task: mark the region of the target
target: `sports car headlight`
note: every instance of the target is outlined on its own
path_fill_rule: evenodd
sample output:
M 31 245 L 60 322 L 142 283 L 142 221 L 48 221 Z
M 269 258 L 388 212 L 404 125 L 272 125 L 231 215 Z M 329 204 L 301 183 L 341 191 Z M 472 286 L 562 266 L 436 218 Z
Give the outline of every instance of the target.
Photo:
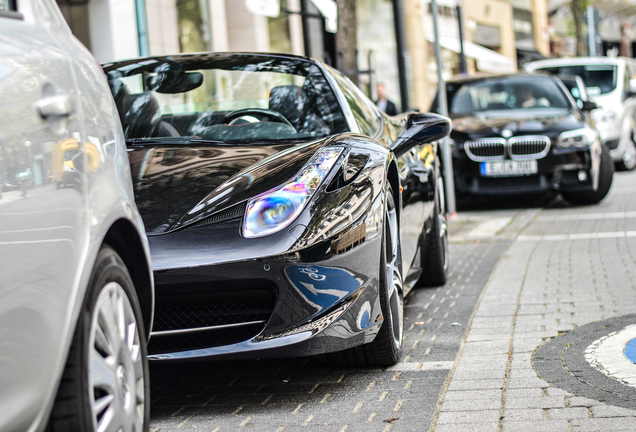
M 249 201 L 243 225 L 243 237 L 252 238 L 268 235 L 280 231 L 289 225 L 301 212 L 307 203 L 329 172 L 342 152 L 343 148 L 327 147 L 318 151 L 314 156 L 301 170 L 294 178 L 287 183 L 273 190 L 267 192 Z
M 563 148 L 586 148 L 591 146 L 597 139 L 597 135 L 592 129 L 586 128 L 582 128 L 564 132 L 559 135 L 557 145 Z

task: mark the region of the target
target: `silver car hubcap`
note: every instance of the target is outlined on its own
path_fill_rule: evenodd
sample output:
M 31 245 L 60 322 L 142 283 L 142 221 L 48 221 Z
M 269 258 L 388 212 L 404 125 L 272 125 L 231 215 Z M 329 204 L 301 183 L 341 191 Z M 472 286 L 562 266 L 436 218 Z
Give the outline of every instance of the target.
M 96 432 L 112 431 L 117 432 L 141 432 L 143 428 L 145 398 L 144 393 L 144 376 L 139 331 L 131 303 L 123 289 L 118 283 L 110 282 L 103 288 L 97 300 L 91 322 L 89 342 L 89 390 L 93 421 Z
M 636 164 L 636 147 L 634 141 L 630 140 L 630 144 L 628 150 L 624 153 L 623 158 L 622 157 L 624 166 L 628 169 L 633 169 Z
M 397 349 L 401 347 L 403 336 L 403 311 L 402 280 L 400 268 L 398 245 L 398 230 L 397 215 L 394 205 L 391 209 L 387 207 L 387 211 L 386 218 L 387 222 L 386 227 L 386 248 L 385 252 L 386 260 L 386 285 L 388 292 L 387 294 L 389 319 L 392 324 L 394 342 Z

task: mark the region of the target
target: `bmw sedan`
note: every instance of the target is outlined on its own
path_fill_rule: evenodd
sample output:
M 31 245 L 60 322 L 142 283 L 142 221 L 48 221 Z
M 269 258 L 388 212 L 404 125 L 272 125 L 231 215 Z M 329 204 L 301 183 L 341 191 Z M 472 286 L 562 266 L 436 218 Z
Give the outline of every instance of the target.
M 511 195 L 544 193 L 553 190 L 559 191 L 569 201 L 576 204 L 594 204 L 606 196 L 612 184 L 614 168 L 608 149 L 602 145 L 598 132 L 587 122 L 585 112 L 597 108 L 594 102 L 582 101 L 582 109 L 578 108 L 568 91 L 558 79 L 547 75 L 515 75 L 469 78 L 447 81 L 447 90 L 450 115 L 453 121 L 452 148 L 455 186 L 458 194 L 485 195 Z

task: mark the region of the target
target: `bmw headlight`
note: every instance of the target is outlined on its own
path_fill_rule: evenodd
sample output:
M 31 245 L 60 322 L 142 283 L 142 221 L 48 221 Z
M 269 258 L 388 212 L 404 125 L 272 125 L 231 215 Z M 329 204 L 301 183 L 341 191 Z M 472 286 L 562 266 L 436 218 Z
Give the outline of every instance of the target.
M 582 128 L 564 132 L 559 135 L 557 145 L 562 148 L 586 148 L 592 146 L 598 137 L 594 130 L 587 128 Z
M 318 151 L 293 179 L 281 186 L 251 199 L 248 203 L 243 225 L 243 236 L 247 238 L 256 238 L 277 232 L 288 226 L 302 211 L 306 204 L 328 174 L 342 152 L 343 148 L 327 147 Z

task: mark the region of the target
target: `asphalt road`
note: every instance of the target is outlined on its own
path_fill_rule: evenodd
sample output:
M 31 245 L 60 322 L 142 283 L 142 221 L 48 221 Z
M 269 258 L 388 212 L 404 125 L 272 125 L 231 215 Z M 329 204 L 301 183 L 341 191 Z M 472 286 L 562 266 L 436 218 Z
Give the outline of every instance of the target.
M 151 431 L 180 431 L 184 430 L 227 431 L 237 430 L 274 431 L 316 430 L 325 431 L 428 431 L 438 418 L 440 403 L 450 381 L 451 370 L 457 358 L 480 297 L 501 257 L 519 234 L 529 231 L 541 210 L 571 207 L 556 194 L 545 196 L 510 199 L 464 200 L 459 202 L 458 216 L 450 221 L 451 245 L 451 265 L 449 281 L 444 287 L 422 288 L 411 291 L 405 302 L 405 337 L 402 361 L 392 368 L 351 369 L 333 368 L 321 358 L 234 362 L 207 362 L 176 364 L 151 363 L 152 403 Z M 636 177 L 635 173 L 619 173 L 612 193 L 631 192 L 630 184 Z M 581 213 L 596 211 L 597 206 L 579 208 Z

